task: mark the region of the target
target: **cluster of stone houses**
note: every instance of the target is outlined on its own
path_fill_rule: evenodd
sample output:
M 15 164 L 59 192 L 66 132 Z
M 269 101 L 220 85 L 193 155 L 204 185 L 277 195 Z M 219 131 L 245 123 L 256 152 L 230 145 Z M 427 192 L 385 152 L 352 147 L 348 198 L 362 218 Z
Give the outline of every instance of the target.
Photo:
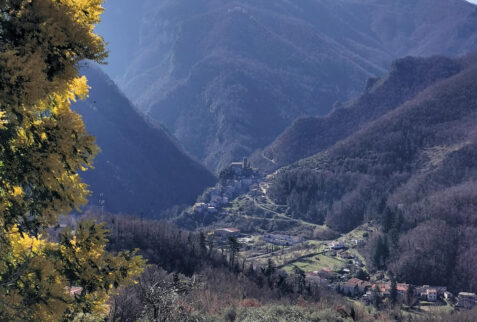
M 196 214 L 206 214 L 206 213 L 210 214 L 214 214 L 218 213 L 218 211 L 217 207 L 210 205 L 212 204 L 206 203 L 196 203 L 192 208 L 193 212 Z
M 219 184 L 207 191 L 208 199 L 206 202 L 197 203 L 191 208 L 195 214 L 216 214 L 222 208 L 229 204 L 229 202 L 240 195 L 253 190 L 259 190 L 259 185 L 261 181 L 261 178 L 257 170 L 252 168 L 246 158 L 241 162 L 232 162 L 229 168 L 232 174 L 230 178 L 224 180 Z
M 365 294 L 368 290 L 372 289 L 374 285 L 372 283 L 355 278 L 351 278 L 351 279 L 344 283 L 339 285 L 339 291 L 348 296 L 352 296 L 352 297 Z
M 280 234 L 267 234 L 262 236 L 261 235 L 261 240 L 275 245 L 286 246 L 292 246 L 296 244 L 302 243 L 305 239 L 302 237 L 296 236 L 292 236 Z
M 424 285 L 414 287 L 412 293 L 421 300 L 432 302 L 436 302 L 443 300 L 452 301 L 456 307 L 460 307 L 470 309 L 476 305 L 477 301 L 477 295 L 474 293 L 460 292 L 455 299 L 452 293 L 448 291 L 446 287 L 440 286 L 434 286 Z M 361 280 L 357 278 L 352 278 L 346 282 L 339 285 L 339 290 L 345 295 L 353 297 L 361 297 L 364 301 L 368 300 L 377 295 L 381 297 L 389 297 L 391 294 L 392 286 L 391 282 L 372 283 L 368 281 Z M 398 298 L 405 298 L 411 290 L 411 285 L 404 283 L 397 283 L 396 287 Z
M 240 162 L 233 162 L 229 165 L 229 169 L 233 175 L 234 178 L 243 178 L 252 177 L 254 173 L 256 170 L 252 168 L 247 158 L 245 158 Z
M 350 276 L 350 272 L 351 266 L 346 266 L 348 267 L 337 273 L 328 268 L 317 271 L 305 273 L 308 281 L 318 284 L 325 285 L 330 288 L 339 290 L 342 294 L 353 297 L 358 297 L 369 305 L 376 296 L 383 298 L 390 297 L 392 289 L 392 283 L 388 280 L 374 282 L 353 278 L 346 279 L 346 276 Z M 428 285 L 416 286 L 404 283 L 396 283 L 396 289 L 398 298 L 405 299 L 411 292 L 413 297 L 423 301 L 434 303 L 447 301 L 446 302 L 458 308 L 463 308 L 472 309 L 477 303 L 477 296 L 475 293 L 461 292 L 456 296 L 449 292 L 446 287 L 440 286 L 432 286 Z M 347 249 L 362 246 L 366 243 L 361 239 L 355 239 L 353 240 L 339 240 L 333 241 L 328 244 L 328 253 L 342 259 L 352 260 L 354 265 L 358 267 L 362 267 L 363 263 L 358 257 L 354 257 Z
M 388 297 L 391 295 L 392 286 L 391 282 L 382 282 L 372 283 L 368 281 L 361 280 L 357 278 L 352 278 L 344 283 L 339 285 L 339 289 L 344 295 L 354 297 L 362 297 L 365 301 L 373 296 Z M 398 297 L 403 298 L 407 295 L 410 289 L 410 284 L 402 283 L 396 283 L 396 289 Z

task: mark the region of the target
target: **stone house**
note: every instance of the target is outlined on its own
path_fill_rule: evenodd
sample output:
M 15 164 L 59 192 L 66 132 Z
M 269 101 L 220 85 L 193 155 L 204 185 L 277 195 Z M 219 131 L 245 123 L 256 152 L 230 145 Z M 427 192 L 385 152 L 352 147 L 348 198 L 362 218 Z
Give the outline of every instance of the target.
M 367 292 L 371 287 L 372 289 L 372 285 L 370 282 L 366 281 L 356 278 L 352 278 L 346 283 L 351 283 L 356 285 L 357 286 L 360 293 L 363 294 Z
M 357 284 L 348 282 L 345 283 L 340 285 L 340 290 L 344 295 L 349 296 L 356 296 L 360 294 L 359 288 Z

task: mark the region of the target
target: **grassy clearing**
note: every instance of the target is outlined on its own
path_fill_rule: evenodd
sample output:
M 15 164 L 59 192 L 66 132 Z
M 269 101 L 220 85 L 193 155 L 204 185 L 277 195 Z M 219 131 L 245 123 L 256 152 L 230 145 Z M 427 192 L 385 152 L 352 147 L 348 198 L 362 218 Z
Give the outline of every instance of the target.
M 421 302 L 419 306 L 420 309 L 428 313 L 436 314 L 436 315 L 452 313 L 454 310 L 454 308 L 448 304 L 444 305 L 436 305 L 435 303 L 425 302 Z
M 346 266 L 346 261 L 344 260 L 322 254 L 318 255 L 310 258 L 302 259 L 298 261 L 291 263 L 283 267 L 284 270 L 288 272 L 293 272 L 294 267 L 297 266 L 302 270 L 306 272 L 313 271 L 318 271 L 325 268 L 329 268 L 333 270 L 337 271 L 341 269 Z

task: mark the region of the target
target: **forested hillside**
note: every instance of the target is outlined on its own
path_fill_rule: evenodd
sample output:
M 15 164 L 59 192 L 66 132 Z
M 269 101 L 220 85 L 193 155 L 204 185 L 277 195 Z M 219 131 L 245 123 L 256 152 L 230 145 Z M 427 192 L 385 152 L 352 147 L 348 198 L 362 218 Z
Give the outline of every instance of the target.
M 166 126 L 190 152 L 213 170 L 221 169 L 231 161 L 238 159 L 268 145 L 299 116 L 326 115 L 337 101 L 347 101 L 362 91 L 366 79 L 384 74 L 393 60 L 407 55 L 462 54 L 477 48 L 477 8 L 464 0 L 373 0 L 367 1 L 339 0 L 335 1 L 307 0 L 296 3 L 282 0 L 271 3 L 247 0 L 225 1 L 154 1 L 150 0 L 133 7 L 122 2 L 111 4 L 111 16 L 106 16 L 103 23 L 104 36 L 111 41 L 112 60 L 124 62 L 109 68 L 126 94 L 141 110 Z M 134 36 L 136 40 L 135 44 L 122 39 Z M 122 22 L 120 26 L 114 24 L 119 18 Z
M 75 103 L 72 107 L 82 115 L 88 132 L 94 135 L 101 150 L 94 163 L 95 170 L 82 174 L 85 181 L 89 184 L 93 194 L 89 199 L 89 205 L 95 207 L 99 205 L 99 200 L 103 199 L 107 210 L 115 212 L 149 216 L 158 216 L 161 212 L 174 205 L 191 203 L 207 187 L 214 184 L 215 178 L 209 171 L 185 153 L 167 132 L 147 121 L 136 111 L 129 101 L 109 78 L 96 66 L 90 64 L 81 71 L 87 76 L 89 85 L 92 87 L 88 100 Z
M 297 120 L 269 146 L 262 151 L 257 151 L 252 158 L 253 164 L 261 169 L 269 172 L 315 154 L 326 149 L 364 127 L 370 122 L 401 105 L 415 96 L 424 89 L 442 79 L 450 78 L 461 70 L 461 64 L 458 60 L 442 57 L 423 58 L 407 57 L 394 62 L 389 73 L 381 78 L 373 78 L 369 79 L 364 92 L 359 98 L 344 104 L 336 105 L 328 115 L 323 117 L 315 117 L 301 118 Z
M 457 74 L 439 82 L 420 92 L 416 97 L 374 121 L 353 135 L 318 154 L 281 170 L 275 178 L 269 194 L 278 204 L 287 203 L 290 216 L 301 217 L 313 222 L 319 222 L 341 231 L 347 231 L 366 221 L 375 221 L 381 223 L 384 236 L 392 246 L 390 255 L 377 261 L 397 273 L 400 279 L 413 283 L 445 284 L 455 288 L 467 288 L 475 291 L 477 287 L 474 261 L 476 249 L 475 237 L 476 223 L 475 210 L 477 170 L 475 160 L 477 153 L 477 134 L 475 126 L 477 119 L 477 63 L 475 54 L 458 61 L 462 70 Z

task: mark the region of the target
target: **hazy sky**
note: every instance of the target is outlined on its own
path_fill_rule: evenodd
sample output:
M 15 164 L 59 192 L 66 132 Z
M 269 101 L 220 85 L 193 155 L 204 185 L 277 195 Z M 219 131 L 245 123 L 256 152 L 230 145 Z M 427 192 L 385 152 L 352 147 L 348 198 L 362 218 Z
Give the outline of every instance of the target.
M 472 3 L 477 4 L 477 0 L 467 0 L 467 1 Z

